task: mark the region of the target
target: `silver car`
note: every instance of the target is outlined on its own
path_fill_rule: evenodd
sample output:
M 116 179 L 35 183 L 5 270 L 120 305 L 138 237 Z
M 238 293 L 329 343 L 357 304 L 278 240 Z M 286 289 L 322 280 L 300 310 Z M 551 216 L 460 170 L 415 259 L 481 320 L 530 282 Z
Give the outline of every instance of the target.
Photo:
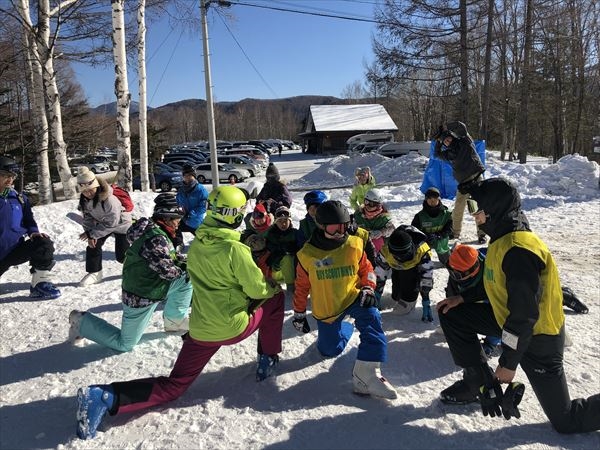
M 244 169 L 239 169 L 233 166 L 226 164 L 217 164 L 219 177 L 219 181 L 226 181 L 233 183 L 241 182 L 250 177 L 250 172 Z M 195 166 L 196 176 L 199 183 L 208 183 L 212 181 L 211 163 L 204 163 Z

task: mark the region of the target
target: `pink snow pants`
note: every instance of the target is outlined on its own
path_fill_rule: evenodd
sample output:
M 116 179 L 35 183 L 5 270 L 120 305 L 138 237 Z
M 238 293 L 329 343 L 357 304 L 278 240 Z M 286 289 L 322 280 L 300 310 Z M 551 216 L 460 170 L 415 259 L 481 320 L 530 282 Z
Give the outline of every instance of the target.
M 113 384 L 118 397 L 118 403 L 116 414 L 129 413 L 171 401 L 181 396 L 197 378 L 211 358 L 221 346 L 235 344 L 247 338 L 258 329 L 259 333 L 259 347 L 264 354 L 273 355 L 281 353 L 282 330 L 284 314 L 284 293 L 280 292 L 266 302 L 251 316 L 247 327 L 242 334 L 228 340 L 215 342 L 198 341 L 188 336 L 185 340 L 170 375 L 165 377 L 148 378 Z

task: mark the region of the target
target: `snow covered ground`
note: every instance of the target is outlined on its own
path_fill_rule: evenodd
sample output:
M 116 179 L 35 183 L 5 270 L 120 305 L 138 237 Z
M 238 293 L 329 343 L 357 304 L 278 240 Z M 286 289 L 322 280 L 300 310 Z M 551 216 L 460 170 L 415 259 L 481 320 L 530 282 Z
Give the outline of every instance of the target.
M 105 245 L 104 282 L 86 289 L 76 286 L 84 274 L 84 244 L 77 239 L 80 227 L 65 216 L 77 207 L 73 200 L 33 209 L 41 229 L 55 239 L 57 264 L 52 274 L 64 294 L 57 300 L 40 301 L 27 298 L 30 278 L 26 264 L 9 270 L 0 281 L 0 448 L 57 448 L 61 449 L 116 448 L 136 449 L 191 448 L 216 449 L 376 449 L 381 448 L 440 449 L 600 449 L 600 432 L 565 437 L 552 430 L 521 370 L 516 378 L 528 386 L 521 406 L 522 418 L 509 420 L 484 418 L 477 405 L 447 406 L 437 400 L 439 392 L 462 376 L 453 363 L 442 334 L 435 333 L 436 324 L 422 324 L 420 306 L 408 316 L 396 316 L 390 308 L 381 313 L 389 344 L 389 359 L 382 372 L 399 391 L 399 399 L 390 402 L 352 395 L 351 370 L 355 359 L 358 340 L 356 333 L 342 356 L 323 360 L 315 349 L 316 332 L 300 335 L 291 327 L 291 311 L 287 305 L 282 356 L 277 375 L 261 383 L 255 382 L 256 337 L 220 350 L 185 395 L 175 402 L 140 413 L 107 417 L 95 440 L 81 441 L 75 435 L 75 392 L 80 386 L 169 373 L 181 345 L 181 338 L 163 333 L 161 314 L 156 313 L 141 343 L 130 353 L 120 354 L 88 341 L 81 348 L 66 344 L 69 312 L 73 309 L 88 310 L 118 325 L 121 319 L 120 266 L 114 260 L 112 239 Z M 532 228 L 546 241 L 557 260 L 563 284 L 571 287 L 590 309 L 589 315 L 576 315 L 566 309 L 567 330 L 574 343 L 565 352 L 565 368 L 572 398 L 600 393 L 600 194 L 598 190 L 599 166 L 579 156 L 567 156 L 554 165 L 545 161 L 523 165 L 498 161 L 489 153 L 487 177 L 502 175 L 517 181 Z M 426 158 L 412 155 L 392 160 L 373 154 L 317 159 L 299 152 L 284 152 L 283 156 L 273 158 L 283 177 L 289 179 L 293 195 L 292 216 L 296 225 L 305 214 L 302 198 L 306 191 L 316 187 L 347 204 L 355 167 L 370 165 L 396 224 L 409 223 L 423 201 L 419 189 Z M 151 213 L 155 193 L 133 193 L 138 217 Z M 437 268 L 432 301 L 441 301 L 448 274 Z M 465 242 L 476 240 L 475 224 L 466 214 L 463 232 Z M 384 299 L 388 301 L 391 288 L 388 283 Z

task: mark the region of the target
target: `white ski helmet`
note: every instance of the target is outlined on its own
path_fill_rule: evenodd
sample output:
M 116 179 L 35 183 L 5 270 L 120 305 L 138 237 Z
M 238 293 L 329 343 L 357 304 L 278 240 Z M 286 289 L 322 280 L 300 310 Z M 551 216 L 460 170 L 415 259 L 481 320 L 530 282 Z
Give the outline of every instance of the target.
M 379 193 L 376 189 L 370 189 L 365 195 L 364 200 L 368 200 L 368 201 L 380 204 L 384 203 Z

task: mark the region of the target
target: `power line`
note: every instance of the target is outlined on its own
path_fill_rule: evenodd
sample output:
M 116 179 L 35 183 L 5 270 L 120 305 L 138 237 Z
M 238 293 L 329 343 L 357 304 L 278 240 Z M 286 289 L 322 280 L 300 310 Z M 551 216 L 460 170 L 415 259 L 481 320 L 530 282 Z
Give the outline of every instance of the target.
M 260 72 L 256 67 L 239 42 L 233 33 L 222 16 L 221 12 L 217 8 L 217 14 L 221 20 L 227 30 L 250 65 L 260 78 L 265 85 L 274 96 L 274 97 L 279 98 L 279 96 L 272 88 Z
M 333 18 L 367 23 L 380 24 L 383 22 L 363 17 L 353 17 L 345 15 L 341 15 L 341 13 L 329 12 L 317 12 L 316 10 L 312 12 L 305 10 L 288 8 L 271 6 L 261 5 L 236 1 L 232 1 L 231 4 L 234 5 L 244 6 L 270 10 L 294 13 L 299 14 L 323 17 Z

